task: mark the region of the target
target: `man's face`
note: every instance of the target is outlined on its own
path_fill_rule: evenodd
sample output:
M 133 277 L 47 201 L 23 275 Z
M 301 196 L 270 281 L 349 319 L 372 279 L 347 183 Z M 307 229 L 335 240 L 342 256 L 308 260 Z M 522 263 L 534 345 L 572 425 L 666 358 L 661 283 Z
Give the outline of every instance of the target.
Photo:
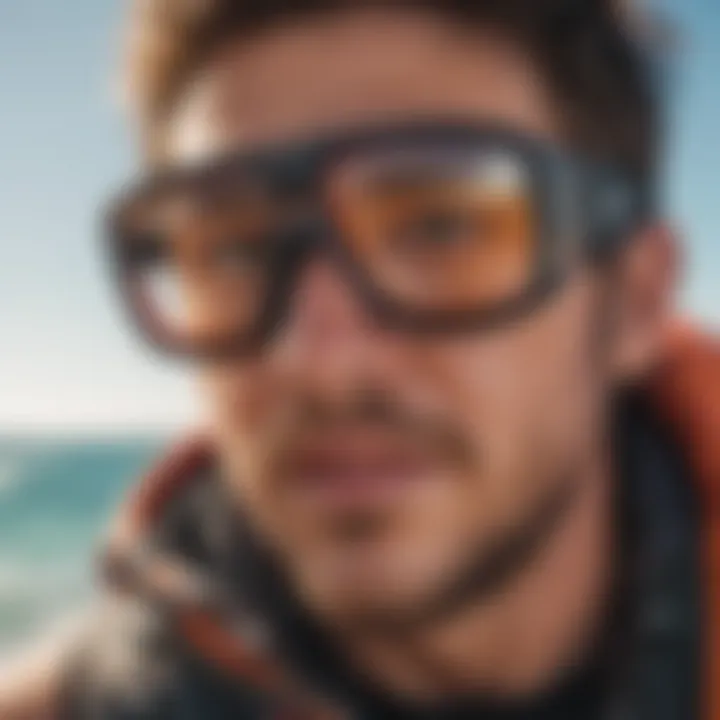
M 603 296 L 601 282 L 580 267 L 563 289 L 529 317 L 492 332 L 439 339 L 389 331 L 376 322 L 327 258 L 316 257 L 303 273 L 286 322 L 264 348 L 251 358 L 207 365 L 202 372 L 215 430 L 232 486 L 258 533 L 281 558 L 301 595 L 316 609 L 342 616 L 406 613 L 439 601 L 470 567 L 487 565 L 544 513 L 552 499 L 571 490 L 600 450 L 603 407 L 609 381 L 596 343 Z M 559 138 L 559 120 L 542 80 L 522 51 L 491 34 L 468 34 L 437 19 L 409 13 L 357 13 L 309 20 L 226 46 L 209 61 L 176 110 L 170 129 L 170 161 L 177 162 L 365 123 L 421 116 L 489 120 L 551 140 Z

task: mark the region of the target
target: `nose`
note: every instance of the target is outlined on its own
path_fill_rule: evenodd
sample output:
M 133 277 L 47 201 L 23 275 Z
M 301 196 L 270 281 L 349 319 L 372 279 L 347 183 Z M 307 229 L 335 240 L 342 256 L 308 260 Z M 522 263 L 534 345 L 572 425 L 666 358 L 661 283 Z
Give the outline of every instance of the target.
M 380 355 L 380 342 L 378 329 L 348 281 L 329 259 L 319 257 L 310 261 L 299 279 L 292 297 L 286 321 L 268 352 L 284 369 L 303 376 L 326 388 L 354 383 L 360 375 L 365 375 Z

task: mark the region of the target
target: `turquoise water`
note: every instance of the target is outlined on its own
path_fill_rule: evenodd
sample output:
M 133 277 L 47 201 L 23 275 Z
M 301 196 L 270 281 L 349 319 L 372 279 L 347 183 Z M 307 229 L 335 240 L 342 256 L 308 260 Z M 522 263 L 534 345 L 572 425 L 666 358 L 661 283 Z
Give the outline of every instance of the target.
M 138 440 L 91 442 L 18 440 L 0 439 L 0 655 L 33 638 L 68 614 L 78 610 L 91 595 L 93 586 L 93 560 L 107 521 L 132 482 L 157 455 L 162 444 L 160 440 Z

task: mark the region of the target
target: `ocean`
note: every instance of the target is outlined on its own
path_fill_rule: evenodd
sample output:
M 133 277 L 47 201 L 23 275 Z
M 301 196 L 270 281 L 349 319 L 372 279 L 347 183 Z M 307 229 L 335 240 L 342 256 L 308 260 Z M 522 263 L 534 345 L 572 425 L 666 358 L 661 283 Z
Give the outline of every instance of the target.
M 132 483 L 160 452 L 164 441 L 157 439 L 139 439 L 116 441 L 56 441 L 0 438 L 0 658 L 31 642 L 68 616 L 78 611 L 91 599 L 94 586 L 94 560 L 107 522 Z

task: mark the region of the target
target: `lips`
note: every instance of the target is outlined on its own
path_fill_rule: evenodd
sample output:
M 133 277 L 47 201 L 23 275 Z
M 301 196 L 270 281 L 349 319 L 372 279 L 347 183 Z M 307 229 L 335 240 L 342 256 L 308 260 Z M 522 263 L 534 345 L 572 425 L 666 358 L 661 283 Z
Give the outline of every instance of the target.
M 394 443 L 380 442 L 359 437 L 327 437 L 321 442 L 314 442 L 297 449 L 288 460 L 285 476 L 292 494 L 302 502 L 332 510 L 350 510 L 378 506 L 396 500 L 427 478 L 431 463 L 426 454 L 419 449 L 406 443 Z

